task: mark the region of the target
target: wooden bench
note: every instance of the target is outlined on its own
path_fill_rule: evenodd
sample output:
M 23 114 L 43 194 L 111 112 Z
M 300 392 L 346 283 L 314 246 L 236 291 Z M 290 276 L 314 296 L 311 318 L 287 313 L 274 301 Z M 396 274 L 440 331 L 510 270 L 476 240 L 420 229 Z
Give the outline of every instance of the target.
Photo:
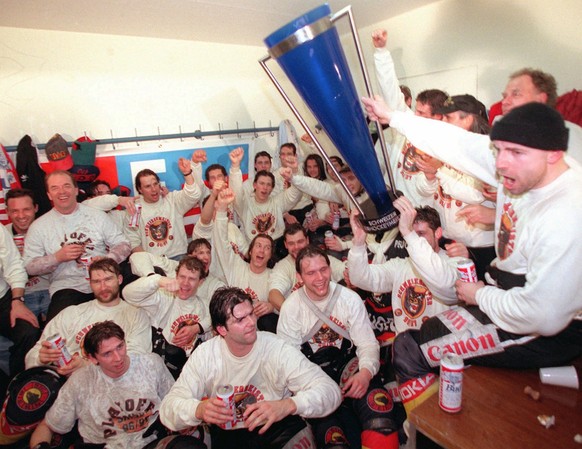
M 573 441 L 576 434 L 582 435 L 582 391 L 568 388 L 541 384 L 537 370 L 528 370 L 522 371 L 471 366 L 467 368 L 464 373 L 462 410 L 457 414 L 450 414 L 439 408 L 438 395 L 434 395 L 414 410 L 408 418 L 411 427 L 409 448 L 416 448 L 416 431 L 420 432 L 434 442 L 446 449 L 526 449 L 530 448 L 541 449 L 582 449 L 582 445 Z M 555 425 L 546 429 L 537 420 L 538 415 L 555 415 Z M 536 401 L 524 393 L 524 388 L 528 385 L 541 393 L 540 401 Z M 582 375 L 582 359 L 578 359 L 574 364 L 578 370 L 578 375 Z

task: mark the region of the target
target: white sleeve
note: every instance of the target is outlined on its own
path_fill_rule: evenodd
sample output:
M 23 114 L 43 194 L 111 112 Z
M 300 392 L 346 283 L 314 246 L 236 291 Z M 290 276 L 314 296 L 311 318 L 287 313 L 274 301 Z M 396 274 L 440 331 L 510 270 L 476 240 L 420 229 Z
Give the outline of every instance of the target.
M 342 199 L 338 197 L 333 187 L 329 183 L 305 176 L 299 175 L 294 175 L 291 181 L 291 183 L 301 191 L 318 199 L 330 202 L 343 203 Z
M 414 267 L 433 295 L 434 298 L 440 302 L 447 305 L 452 305 L 458 302 L 456 295 L 454 286 L 457 279 L 457 271 L 454 258 L 442 257 L 436 253 L 425 239 L 418 236 L 416 232 L 412 232 L 404 238 L 406 242 L 410 259 Z
M 352 246 L 348 254 L 347 264 L 350 282 L 354 285 L 367 291 L 374 292 L 390 292 L 392 291 L 395 274 L 394 262 L 390 261 L 377 265 L 369 264 L 365 245 L 360 246 Z
M 339 387 L 330 377 L 325 374 L 321 368 L 311 362 L 297 349 L 288 344 L 284 344 L 279 354 L 279 363 L 282 377 L 286 379 L 287 387 L 293 395 L 290 399 L 294 401 L 297 408 L 296 414 L 306 418 L 317 418 L 327 416 L 341 404 L 342 399 Z
M 204 375 L 202 371 L 207 366 L 205 362 L 198 360 L 197 354 L 200 351 L 194 351 L 185 365 L 180 376 L 163 400 L 160 406 L 160 417 L 163 424 L 171 430 L 176 431 L 201 424 L 201 420 L 197 419 L 195 415 L 197 407 L 202 401 L 203 397 L 211 394 L 213 392 L 206 392 L 204 387 L 205 385 Z
M 483 184 L 473 177 L 466 174 L 462 173 L 457 170 L 443 166 L 437 172 L 436 176 L 444 192 L 455 199 L 467 204 L 480 204 L 486 200 L 482 192 Z
M 374 58 L 376 74 L 382 96 L 390 108 L 397 111 L 411 111 L 406 104 L 404 96 L 400 89 L 399 82 L 395 72 L 393 60 L 389 51 L 384 48 L 380 49 L 376 48 L 374 52 Z

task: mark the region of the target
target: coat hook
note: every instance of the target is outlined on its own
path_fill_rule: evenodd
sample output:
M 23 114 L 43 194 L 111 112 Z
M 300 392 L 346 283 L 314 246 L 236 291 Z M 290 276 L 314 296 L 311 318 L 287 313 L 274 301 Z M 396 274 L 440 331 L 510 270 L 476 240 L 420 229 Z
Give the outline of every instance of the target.
M 136 146 L 140 146 L 140 144 L 138 138 L 137 128 L 134 128 L 136 140 L 136 142 L 135 140 Z
M 199 133 L 201 134 L 202 132 L 202 127 L 200 123 L 199 125 L 199 129 L 195 130 L 195 133 Z M 204 137 L 201 135 L 194 137 L 199 140 L 204 140 Z
M 162 144 L 161 137 L 160 127 L 158 126 L 157 125 L 158 135 L 160 138 L 158 146 L 160 148 L 162 148 Z
M 259 137 L 257 132 L 256 125 L 255 121 L 253 121 L 253 127 L 254 133 L 254 137 L 257 138 Z
M 269 122 L 269 128 L 272 128 L 272 123 L 270 119 Z M 270 134 L 271 135 L 269 136 L 274 137 L 274 133 L 271 129 Z
M 236 121 L 237 135 L 237 136 L 240 140 L 241 136 L 242 135 L 238 132 L 239 130 L 239 125 L 238 121 Z
M 219 138 L 222 139 L 223 139 L 223 137 L 221 133 L 222 130 L 220 122 L 218 124 Z
M 111 139 L 114 140 L 112 129 L 110 129 L 110 131 Z M 116 150 L 115 143 L 113 142 L 111 142 L 113 150 Z
M 87 132 L 85 131 L 84 130 L 84 135 L 85 139 L 89 140 L 88 139 Z
M 183 142 L 182 133 L 182 128 L 180 124 L 179 126 L 179 131 L 180 137 L 180 141 Z

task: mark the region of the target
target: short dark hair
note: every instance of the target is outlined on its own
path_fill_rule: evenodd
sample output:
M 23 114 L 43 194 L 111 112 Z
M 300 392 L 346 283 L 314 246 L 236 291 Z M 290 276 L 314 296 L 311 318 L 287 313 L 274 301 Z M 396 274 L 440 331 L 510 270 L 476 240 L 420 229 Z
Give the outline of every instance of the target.
M 87 333 L 84 338 L 83 345 L 85 353 L 94 357 L 99 351 L 102 341 L 115 337 L 123 341 L 125 338 L 125 334 L 122 328 L 117 324 L 110 320 L 96 323 Z
M 316 154 L 310 154 L 305 158 L 304 165 L 304 173 L 307 177 L 307 162 L 310 160 L 314 160 L 316 163 L 318 167 L 319 171 L 319 175 L 317 179 L 321 180 L 322 181 L 327 179 L 323 159 L 320 155 Z
M 36 207 L 37 203 L 34 196 L 34 192 L 32 190 L 23 188 L 15 188 L 7 191 L 5 195 L 5 202 L 7 206 L 9 199 L 15 199 L 25 197 L 30 197 L 32 201 Z
M 301 263 L 303 259 L 307 258 L 311 258 L 315 257 L 320 256 L 324 258 L 328 266 L 330 265 L 330 261 L 329 257 L 325 251 L 318 247 L 314 245 L 308 245 L 299 252 L 296 259 L 295 264 L 296 269 L 297 273 L 301 274 Z
M 292 149 L 294 155 L 296 155 L 297 151 L 296 145 L 295 144 L 291 142 L 286 142 L 288 143 L 283 143 L 280 147 L 279 151 L 281 151 L 282 148 L 287 147 Z
M 258 158 L 261 157 L 268 157 L 270 161 L 272 160 L 272 156 L 266 151 L 261 151 L 257 153 L 256 153 L 254 157 L 254 162 L 256 163 Z
M 532 82 L 538 91 L 547 95 L 547 99 L 546 104 L 553 108 L 556 106 L 557 100 L 557 83 L 553 75 L 537 69 L 527 67 L 519 70 L 511 74 L 509 78 L 512 79 L 525 75 L 529 76 L 531 78 Z
M 45 176 L 45 186 L 48 191 L 48 180 L 52 177 L 58 175 L 62 175 L 66 176 L 70 179 L 72 183 L 75 188 L 79 188 L 77 182 L 71 173 L 67 171 L 63 170 L 55 170 Z
M 345 164 L 343 160 L 340 156 L 337 156 L 333 155 L 335 156 L 331 156 L 328 158 L 332 161 L 336 161 L 340 166 L 341 167 L 343 167 Z
M 261 176 L 268 177 L 271 179 L 273 189 L 275 186 L 275 179 L 274 174 L 266 170 L 261 170 L 257 172 L 256 172 L 253 183 L 256 183 Z
M 226 323 L 228 319 L 233 313 L 233 309 L 238 305 L 247 301 L 252 307 L 252 299 L 250 295 L 242 289 L 235 287 L 221 287 L 214 292 L 209 305 L 212 327 L 216 331 L 219 326 L 227 327 Z
M 400 85 L 400 90 L 404 96 L 406 102 L 408 99 L 412 99 L 412 95 L 411 91 L 409 87 L 405 85 Z
M 441 222 L 440 217 L 437 211 L 433 208 L 429 206 L 425 206 L 416 208 L 417 214 L 413 223 L 426 222 L 431 230 L 435 231 L 441 226 Z
M 199 279 L 201 280 L 207 277 L 207 273 L 205 270 L 204 264 L 197 258 L 193 256 L 187 255 L 180 260 L 178 265 L 176 269 L 176 274 L 183 267 L 190 271 L 197 272 L 199 273 Z
M 220 170 L 224 177 L 227 177 L 227 172 L 225 168 L 225 167 L 220 164 L 214 163 L 216 164 L 212 164 L 206 168 L 205 173 L 205 177 L 206 181 L 209 181 L 209 175 L 210 171 L 216 170 Z
M 434 114 L 433 110 L 434 111 L 439 109 L 443 107 L 445 102 L 449 97 L 447 93 L 441 90 L 435 89 L 429 89 L 420 92 L 416 98 L 416 101 L 420 103 L 429 105 L 431 109 L 431 113 Z
M 210 250 L 212 249 L 211 244 L 207 239 L 203 238 L 199 238 L 192 240 L 188 245 L 187 249 L 187 253 L 189 256 L 193 252 L 197 250 L 200 246 L 204 246 L 208 249 Z
M 136 174 L 135 179 L 135 185 L 138 192 L 139 193 L 141 193 L 141 178 L 143 177 L 150 176 L 154 176 L 158 183 L 160 182 L 160 179 L 158 175 L 153 170 L 149 169 L 143 169 Z
M 97 188 L 99 185 L 106 185 L 111 192 L 111 187 L 109 183 L 107 181 L 103 180 L 97 179 L 90 184 L 87 190 L 87 193 L 89 197 L 93 197 L 97 196 L 98 193 Z
M 103 271 L 107 271 L 113 273 L 117 276 L 121 275 L 121 270 L 119 265 L 114 259 L 107 257 L 96 260 L 89 265 L 89 275 L 97 270 Z
M 303 226 L 299 223 L 293 223 L 286 226 L 283 234 L 283 238 L 284 242 L 286 240 L 286 236 L 290 235 L 294 235 L 300 232 L 306 237 L 307 237 L 307 232 Z

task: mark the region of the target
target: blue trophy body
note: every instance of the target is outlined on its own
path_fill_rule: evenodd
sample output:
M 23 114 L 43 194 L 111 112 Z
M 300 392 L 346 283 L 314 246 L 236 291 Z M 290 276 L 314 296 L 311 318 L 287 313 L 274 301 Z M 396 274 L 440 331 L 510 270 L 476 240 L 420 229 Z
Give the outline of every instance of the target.
M 325 4 L 296 19 L 273 33 L 265 39 L 270 55 L 275 59 L 359 180 L 370 197 L 373 207 L 364 209 L 367 221 L 373 219 L 379 226 L 372 226 L 371 231 L 385 230 L 395 226 L 398 218 L 385 183 L 369 130 L 353 80 L 336 29 L 330 21 L 330 7 Z

